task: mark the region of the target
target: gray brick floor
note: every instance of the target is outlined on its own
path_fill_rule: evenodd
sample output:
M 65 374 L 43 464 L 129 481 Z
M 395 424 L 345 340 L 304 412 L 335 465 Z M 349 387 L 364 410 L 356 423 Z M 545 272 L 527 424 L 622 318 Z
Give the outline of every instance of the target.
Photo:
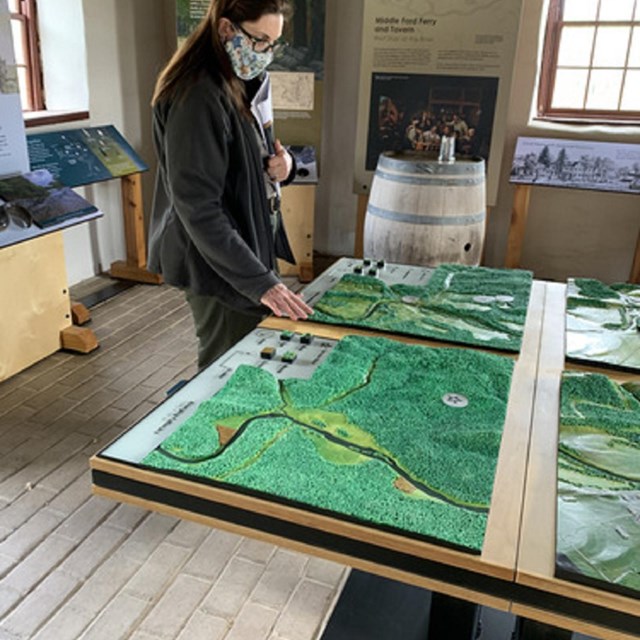
M 195 374 L 195 340 L 190 316 L 180 293 L 170 288 L 136 286 L 93 308 L 91 326 L 102 345 L 95 353 L 85 356 L 59 352 L 0 384 L 0 640 L 128 639 L 143 640 L 302 640 L 316 638 L 348 572 L 345 567 L 256 541 L 92 496 L 87 459 L 162 401 L 172 385 Z

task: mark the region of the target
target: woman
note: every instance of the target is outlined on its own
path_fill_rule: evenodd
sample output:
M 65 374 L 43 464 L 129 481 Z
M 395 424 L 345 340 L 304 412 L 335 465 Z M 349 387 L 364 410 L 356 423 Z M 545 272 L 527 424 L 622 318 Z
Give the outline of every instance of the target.
M 287 0 L 212 0 L 205 18 L 159 76 L 153 100 L 153 134 L 159 165 L 149 236 L 149 269 L 164 276 L 166 282 L 185 290 L 199 338 L 198 365 L 202 369 L 253 329 L 268 310 L 279 316 L 286 315 L 295 320 L 305 319 L 312 310 L 280 281 L 276 271 L 276 256 L 294 261 L 281 223 L 278 207 L 280 183 L 286 183 L 295 173 L 292 158 L 270 132 L 272 117 L 269 80 L 265 70 L 281 37 Z

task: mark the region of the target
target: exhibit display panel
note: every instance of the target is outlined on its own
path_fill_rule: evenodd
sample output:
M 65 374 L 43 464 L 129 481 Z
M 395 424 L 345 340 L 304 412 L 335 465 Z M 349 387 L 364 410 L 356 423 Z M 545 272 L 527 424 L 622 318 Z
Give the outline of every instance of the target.
M 68 187 L 75 187 L 126 176 L 149 170 L 146 164 L 113 125 L 90 127 L 51 132 L 30 134 L 27 138 L 29 157 L 32 170 L 46 169 L 58 180 Z
M 18 174 L 29 170 L 29 163 L 25 138 L 25 127 L 22 112 L 21 100 L 19 91 L 18 68 L 16 63 L 12 37 L 11 17 L 7 0 L 0 0 L 0 111 L 2 118 L 0 125 L 0 177 Z
M 519 137 L 514 155 L 509 181 L 514 184 L 531 184 L 576 189 L 583 189 L 631 194 L 636 195 L 640 194 L 640 176 L 638 172 L 640 157 L 640 144 L 615 143 L 562 139 Z
M 314 309 L 313 322 L 351 326 L 507 351 L 519 351 L 526 319 L 533 275 L 528 271 L 495 269 L 449 264 L 432 269 L 393 264 L 372 260 L 359 261 L 342 259 L 302 292 L 305 299 Z
M 21 221 L 24 228 L 28 228 L 32 223 L 43 229 L 53 227 L 66 220 L 82 218 L 88 214 L 97 213 L 98 209 L 69 188 L 55 179 L 48 170 L 36 170 L 22 175 L 9 178 L 0 179 L 0 205 L 4 212 L 9 212 L 19 227 Z M 4 223 L 0 219 L 0 227 Z
M 354 190 L 360 195 L 369 193 L 379 153 L 407 149 L 438 151 L 443 136 L 456 138 L 456 154 L 468 156 L 482 156 L 487 162 L 487 204 L 494 205 L 497 199 L 499 176 L 505 137 L 508 107 L 522 3 L 514 0 L 402 0 L 365 0 L 364 7 L 360 72 Z
M 554 139 L 518 137 L 509 179 L 515 186 L 505 261 L 505 267 L 516 268 L 520 266 L 533 187 L 544 187 L 599 191 L 637 196 L 640 192 L 640 164 L 640 145 L 563 139 Z M 637 243 L 628 281 L 632 283 L 640 283 L 640 236 Z

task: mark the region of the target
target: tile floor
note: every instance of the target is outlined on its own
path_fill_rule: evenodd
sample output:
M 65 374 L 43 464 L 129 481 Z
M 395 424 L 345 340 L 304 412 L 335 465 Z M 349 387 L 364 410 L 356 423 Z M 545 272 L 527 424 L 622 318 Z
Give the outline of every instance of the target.
M 169 387 L 195 374 L 195 341 L 189 312 L 180 293 L 168 287 L 136 286 L 93 308 L 91 327 L 99 337 L 100 349 L 87 356 L 58 352 L 0 385 L 0 636 L 1 640 L 151 639 L 174 640 L 304 640 L 316 637 L 347 573 L 345 567 L 230 534 L 91 496 L 88 458 L 164 399 Z

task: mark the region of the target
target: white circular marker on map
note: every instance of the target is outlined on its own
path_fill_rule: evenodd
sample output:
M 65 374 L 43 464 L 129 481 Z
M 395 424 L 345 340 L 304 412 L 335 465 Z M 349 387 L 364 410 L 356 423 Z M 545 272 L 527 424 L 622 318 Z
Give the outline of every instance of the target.
M 492 296 L 484 296 L 480 295 L 474 297 L 473 300 L 478 303 L 483 304 L 489 304 L 491 303 L 496 299 Z
M 468 398 L 460 394 L 454 393 L 448 393 L 443 396 L 442 401 L 447 406 L 454 408 L 464 408 L 468 406 L 469 402 Z
M 406 304 L 414 305 L 418 303 L 420 299 L 419 298 L 415 296 L 411 296 L 407 295 L 402 297 L 402 302 Z

